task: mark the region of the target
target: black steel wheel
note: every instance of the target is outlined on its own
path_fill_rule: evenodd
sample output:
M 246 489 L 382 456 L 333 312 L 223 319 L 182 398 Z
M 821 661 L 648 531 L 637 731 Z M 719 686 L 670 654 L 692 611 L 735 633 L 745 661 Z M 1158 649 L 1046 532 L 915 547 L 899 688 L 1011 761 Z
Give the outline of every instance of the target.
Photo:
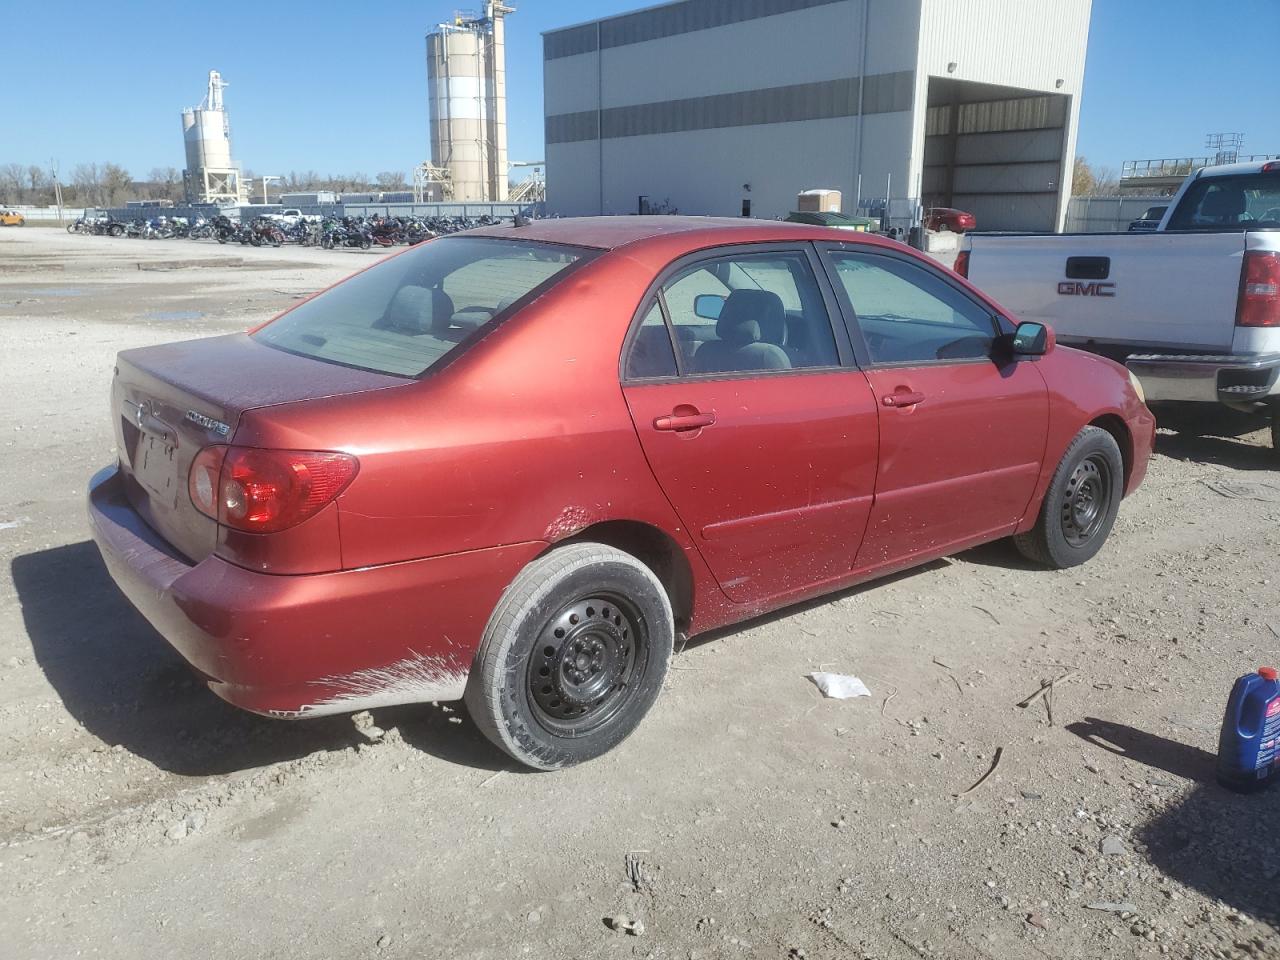
M 1082 547 L 1091 541 L 1108 517 L 1112 490 L 1110 475 L 1110 465 L 1104 455 L 1092 454 L 1078 463 L 1068 478 L 1060 505 L 1061 524 L 1064 539 L 1074 547 Z
M 1124 462 L 1116 439 L 1101 427 L 1089 426 L 1079 432 L 1066 450 L 1052 478 L 1034 527 L 1014 537 L 1016 547 L 1029 559 L 1059 570 L 1088 561 L 1101 549 L 1112 529 L 1123 494 Z
M 632 604 L 621 597 L 600 595 L 583 598 L 567 604 L 547 622 L 534 646 L 527 672 L 528 693 L 534 716 L 542 726 L 557 735 L 575 737 L 589 734 L 626 708 L 638 689 L 630 682 L 634 673 L 641 672 L 648 655 L 648 630 Z
M 553 770 L 597 757 L 616 746 L 634 730 L 658 697 L 670 658 L 674 634 L 673 614 L 667 593 L 653 572 L 634 556 L 600 543 L 575 543 L 562 546 L 531 562 L 508 588 L 492 614 L 467 684 L 466 699 L 469 711 L 484 735 L 516 760 L 535 769 Z

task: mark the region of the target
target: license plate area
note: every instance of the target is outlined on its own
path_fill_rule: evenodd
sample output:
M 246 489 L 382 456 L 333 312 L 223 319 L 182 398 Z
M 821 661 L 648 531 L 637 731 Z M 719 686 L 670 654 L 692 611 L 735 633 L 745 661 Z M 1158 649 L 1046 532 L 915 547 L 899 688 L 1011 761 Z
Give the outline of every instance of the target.
M 166 438 L 142 432 L 133 461 L 134 476 L 141 486 L 160 503 L 170 506 L 176 505 L 177 488 L 176 446 L 167 442 Z

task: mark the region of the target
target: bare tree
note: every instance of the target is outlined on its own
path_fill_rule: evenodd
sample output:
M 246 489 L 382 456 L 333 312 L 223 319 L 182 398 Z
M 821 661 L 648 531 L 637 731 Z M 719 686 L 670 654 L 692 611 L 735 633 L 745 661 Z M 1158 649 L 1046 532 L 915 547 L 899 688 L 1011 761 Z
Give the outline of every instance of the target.
M 41 196 L 49 186 L 48 174 L 42 167 L 32 164 L 27 167 L 27 184 L 29 188 L 29 201 L 35 203 L 47 198 Z
M 376 179 L 376 184 L 379 189 L 383 191 L 392 191 L 408 189 L 404 171 L 385 171 L 377 174 Z
M 182 188 L 180 171 L 171 166 L 153 168 L 148 176 L 154 193 L 159 195 L 160 199 L 175 201 L 179 200 Z
M 1095 167 L 1083 156 L 1077 156 L 1073 170 L 1072 189 L 1072 196 L 1111 196 L 1119 193 L 1119 176 L 1113 167 L 1099 166 Z
M 132 190 L 132 180 L 127 170 L 116 164 L 108 162 L 102 165 L 101 172 L 101 188 L 108 206 L 115 206 L 127 199 Z
M 8 163 L 0 167 L 0 196 L 8 198 L 10 202 L 16 203 L 21 202 L 26 180 L 26 169 L 19 163 Z
M 1112 196 L 1120 194 L 1118 173 L 1114 167 L 1100 166 L 1094 169 L 1095 183 L 1094 196 Z
M 101 177 L 96 163 L 82 163 L 76 165 L 72 172 L 71 181 L 74 186 L 77 202 L 87 205 L 95 205 L 102 202 L 101 191 Z

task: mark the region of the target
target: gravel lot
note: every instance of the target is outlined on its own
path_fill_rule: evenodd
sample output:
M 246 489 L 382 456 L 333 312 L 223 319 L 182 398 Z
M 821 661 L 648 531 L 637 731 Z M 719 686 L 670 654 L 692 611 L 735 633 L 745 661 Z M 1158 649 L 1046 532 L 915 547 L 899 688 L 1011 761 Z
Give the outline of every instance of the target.
M 115 240 L 30 230 L 0 232 L 0 656 L 0 951 L 7 957 L 408 957 L 898 958 L 1277 957 L 1280 946 L 1280 790 L 1242 799 L 1219 790 L 1212 775 L 1217 728 L 1232 679 L 1262 662 L 1280 660 L 1280 471 L 1261 433 L 1222 438 L 1162 431 L 1148 482 L 1123 508 L 1111 543 L 1091 565 L 1058 574 L 1030 568 L 1001 543 L 694 642 L 676 659 L 664 697 L 634 737 L 604 759 L 554 775 L 520 772 L 484 741 L 456 704 L 374 712 L 384 737 L 343 717 L 288 724 L 241 714 L 212 696 L 114 589 L 87 535 L 82 500 L 87 477 L 114 458 L 105 397 L 114 355 L 121 348 L 242 329 L 379 256 L 378 252 L 240 248 L 193 242 Z M 824 701 L 804 675 L 818 668 L 861 675 L 872 698 Z M 1070 673 L 1046 702 L 1016 706 L 1046 681 Z M 632 933 L 612 928 L 620 917 L 642 922 Z

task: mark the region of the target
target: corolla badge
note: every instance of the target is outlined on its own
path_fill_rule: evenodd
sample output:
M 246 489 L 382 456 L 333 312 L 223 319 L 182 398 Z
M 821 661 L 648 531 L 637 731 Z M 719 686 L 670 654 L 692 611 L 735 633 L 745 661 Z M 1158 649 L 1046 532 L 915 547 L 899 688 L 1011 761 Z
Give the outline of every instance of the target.
M 230 431 L 229 425 L 212 418 L 193 410 L 187 410 L 184 418 L 224 437 L 228 435 Z

